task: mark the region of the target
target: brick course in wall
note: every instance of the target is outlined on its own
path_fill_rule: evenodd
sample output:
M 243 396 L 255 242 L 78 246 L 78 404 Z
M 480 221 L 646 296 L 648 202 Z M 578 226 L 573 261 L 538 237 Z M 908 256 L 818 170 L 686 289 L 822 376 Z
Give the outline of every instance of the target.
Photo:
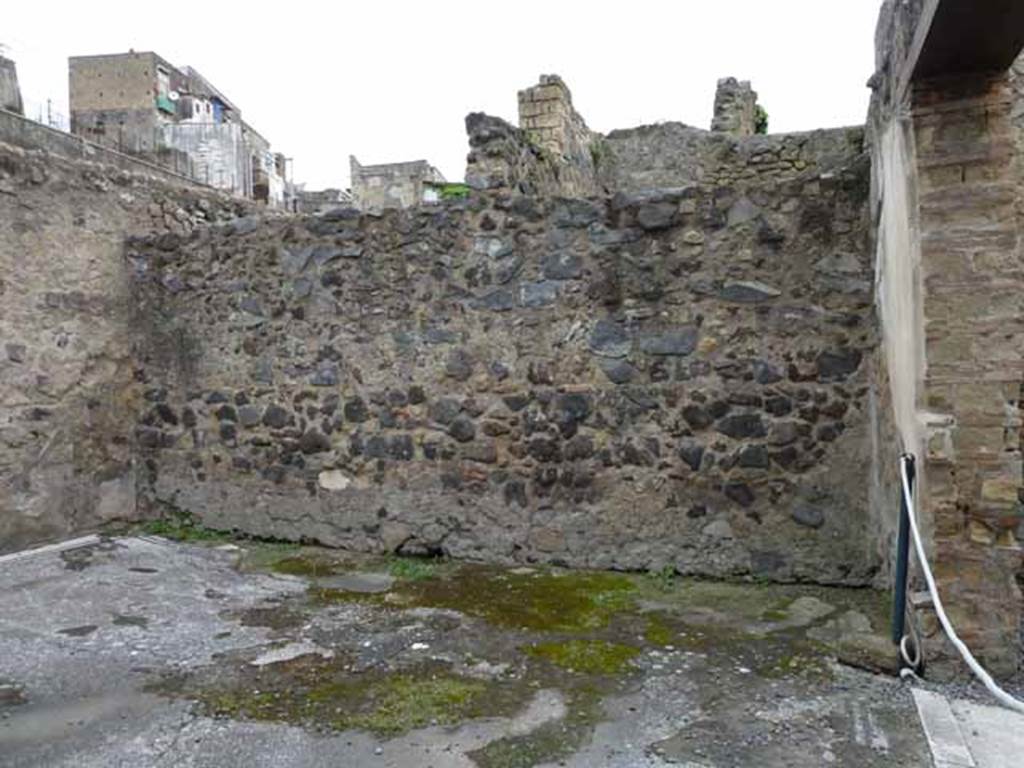
M 1011 119 L 1013 93 L 1006 74 L 992 77 L 977 76 L 916 83 L 913 95 L 913 119 L 919 192 L 919 219 L 927 364 L 922 393 L 928 413 L 925 438 L 923 511 L 932 521 L 936 578 L 950 615 L 963 640 L 1001 674 L 1016 669 L 1022 602 L 1016 579 L 1023 562 L 1018 537 L 1022 524 L 1021 388 L 1024 377 L 1024 316 L 1021 298 L 1024 283 L 1019 244 L 1020 167 L 1017 161 Z M 927 610 L 922 618 L 929 656 L 939 662 L 957 658 L 955 650 L 947 645 L 936 619 Z

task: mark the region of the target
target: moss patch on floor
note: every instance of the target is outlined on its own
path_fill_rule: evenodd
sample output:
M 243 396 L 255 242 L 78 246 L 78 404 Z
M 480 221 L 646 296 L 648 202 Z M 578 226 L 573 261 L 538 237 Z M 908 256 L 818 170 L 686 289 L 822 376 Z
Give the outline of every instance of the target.
M 282 558 L 272 563 L 271 570 L 276 573 L 311 578 L 324 577 L 344 572 L 345 568 L 326 558 L 299 554 Z
M 228 669 L 216 668 L 184 678 L 169 679 L 150 687 L 152 692 L 195 699 L 204 715 L 278 722 L 336 731 L 363 730 L 382 736 L 392 736 L 430 725 L 450 725 L 474 718 L 510 715 L 522 707 L 530 694 L 519 682 L 483 681 L 454 674 L 445 665 L 430 663 L 400 670 L 352 672 L 345 657 L 326 660 L 312 654 L 257 670 L 246 664 Z
M 527 646 L 522 650 L 530 656 L 545 659 L 570 672 L 597 675 L 620 675 L 632 667 L 631 661 L 641 652 L 638 648 L 627 645 L 596 640 L 576 639 L 562 642 L 539 643 Z
M 566 572 L 545 570 L 526 573 L 479 566 L 465 566 L 452 576 L 406 584 L 399 588 L 405 606 L 428 607 L 456 610 L 470 616 L 483 619 L 494 626 L 536 631 L 577 632 L 605 627 L 612 617 L 632 607 L 635 584 L 629 576 L 603 572 Z

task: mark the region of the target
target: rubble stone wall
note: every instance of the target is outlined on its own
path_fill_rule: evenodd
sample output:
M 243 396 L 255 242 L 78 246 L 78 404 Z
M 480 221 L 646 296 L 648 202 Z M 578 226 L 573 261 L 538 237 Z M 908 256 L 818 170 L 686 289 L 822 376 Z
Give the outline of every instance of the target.
M 857 127 L 821 130 L 799 133 L 741 137 L 689 127 L 679 123 L 663 123 L 613 131 L 602 139 L 598 170 L 602 186 L 610 190 L 635 191 L 670 186 L 679 186 L 696 182 L 737 187 L 759 187 L 776 180 L 789 180 L 812 174 L 827 174 L 846 165 L 851 154 L 862 150 L 864 129 Z
M 876 340 L 866 233 L 866 157 L 851 150 L 845 166 L 740 191 L 728 186 L 700 185 L 589 201 L 493 192 L 435 206 L 372 215 L 353 211 L 203 230 L 188 237 L 134 239 L 127 250 L 136 282 L 135 357 L 147 407 L 135 435 L 140 457 L 140 504 L 195 514 L 208 525 L 286 539 L 308 539 L 364 550 L 446 554 L 464 558 L 642 569 L 671 564 L 684 573 L 856 584 L 871 583 L 880 564 L 869 509 L 871 367 Z
M 0 553 L 94 529 L 107 520 L 133 518 L 136 512 L 132 428 L 139 415 L 135 367 L 131 357 L 129 329 L 133 305 L 124 255 L 124 235 L 134 232 L 184 232 L 201 222 L 232 214 L 234 205 L 195 186 L 175 186 L 153 177 L 39 151 L 30 151 L 0 143 L 0 374 Z

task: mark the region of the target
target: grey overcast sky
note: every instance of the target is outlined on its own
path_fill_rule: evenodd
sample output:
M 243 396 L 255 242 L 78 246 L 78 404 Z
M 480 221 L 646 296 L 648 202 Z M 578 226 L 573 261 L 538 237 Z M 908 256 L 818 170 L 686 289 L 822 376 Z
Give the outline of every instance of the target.
M 772 133 L 863 123 L 867 105 L 866 81 L 873 72 L 873 31 L 881 0 L 634 0 L 623 2 L 531 0 L 498 3 L 487 0 L 372 0 L 368 2 L 312 2 L 254 3 L 183 0 L 160 4 L 108 0 L 12 2 L 4 10 L 0 41 L 16 61 L 28 108 L 35 115 L 51 98 L 54 110 L 67 114 L 67 56 L 152 50 L 177 65 L 193 65 L 241 108 L 244 118 L 293 161 L 295 179 L 311 188 L 348 185 L 348 155 L 354 154 L 365 164 L 426 158 L 452 180 L 462 179 L 467 148 L 463 119 L 469 111 L 484 111 L 516 122 L 516 91 L 535 83 L 540 73 L 559 73 L 571 88 L 575 105 L 593 130 L 604 131 L 672 119 L 705 128 L 709 125 L 716 79 L 728 75 L 751 80 L 769 114 Z

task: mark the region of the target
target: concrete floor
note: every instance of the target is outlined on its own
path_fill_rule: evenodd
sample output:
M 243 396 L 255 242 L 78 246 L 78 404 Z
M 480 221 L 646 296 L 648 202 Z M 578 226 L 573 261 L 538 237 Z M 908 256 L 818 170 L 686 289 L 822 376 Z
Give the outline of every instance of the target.
M 870 660 L 884 614 L 877 597 L 861 591 L 784 587 L 709 585 L 662 577 L 628 577 L 378 559 L 278 545 L 215 542 L 193 545 L 151 537 L 124 537 L 84 547 L 0 562 L 0 766 L 154 767 L 165 766 L 393 766 L 397 767 L 638 766 L 928 766 L 933 758 L 907 685 L 836 662 L 836 656 Z M 999 713 L 962 710 L 966 730 L 981 733 Z M 1005 766 L 978 752 L 974 766 Z

